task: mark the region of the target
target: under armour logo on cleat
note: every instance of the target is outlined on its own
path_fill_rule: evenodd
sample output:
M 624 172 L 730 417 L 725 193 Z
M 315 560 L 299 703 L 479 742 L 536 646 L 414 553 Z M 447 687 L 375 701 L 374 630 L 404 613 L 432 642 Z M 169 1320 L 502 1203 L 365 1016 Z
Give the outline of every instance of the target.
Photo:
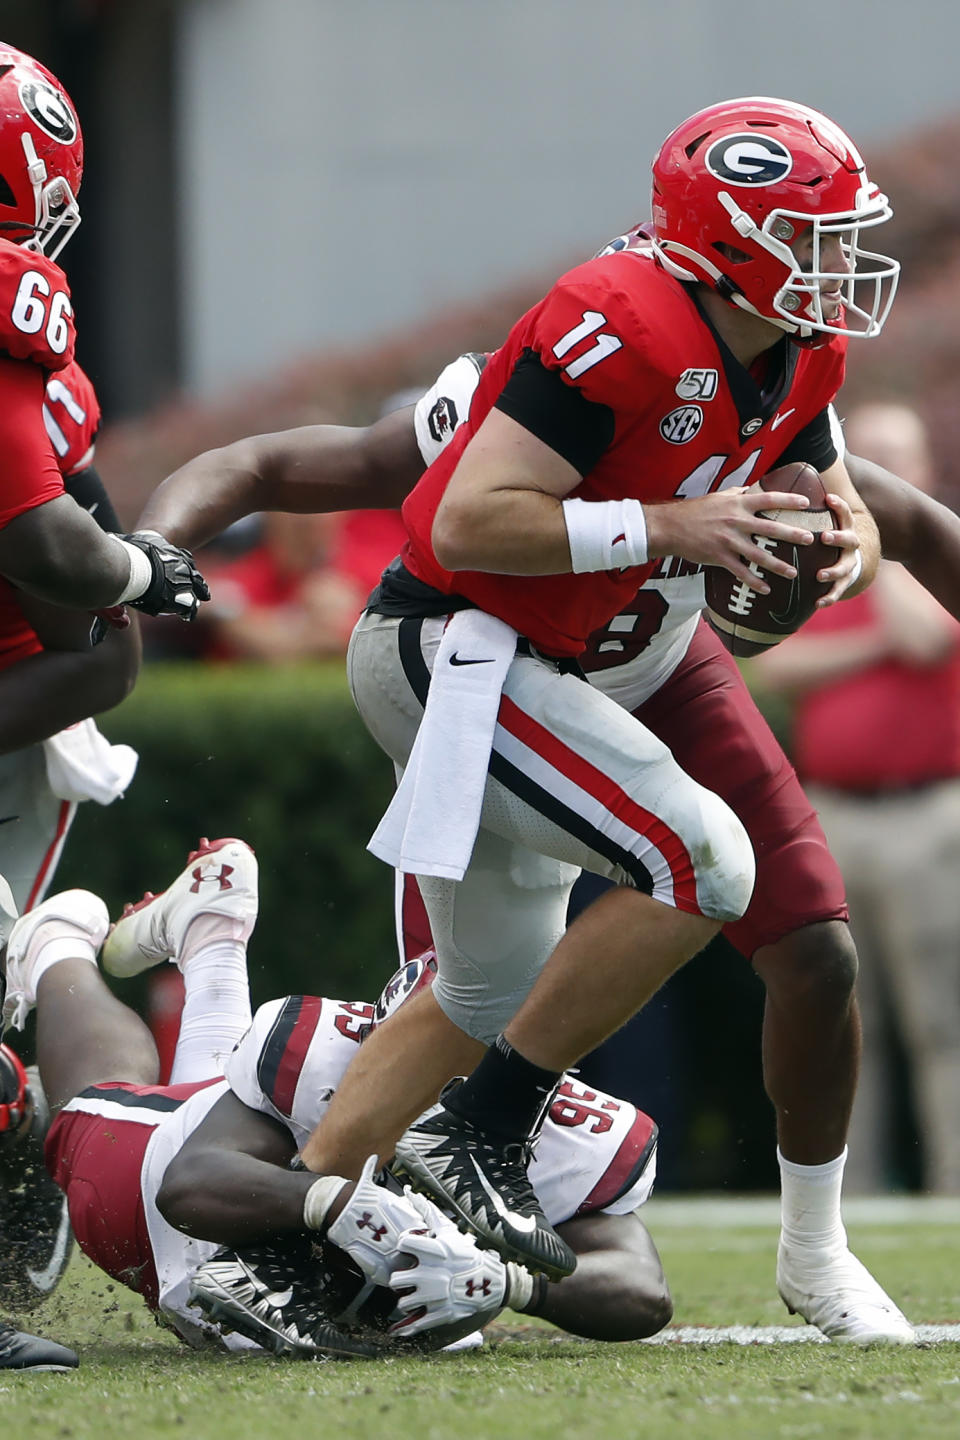
M 218 875 L 209 870 L 205 871 L 200 865 L 192 872 L 193 882 L 190 888 L 191 893 L 199 893 L 200 885 L 206 880 L 217 880 L 221 891 L 227 890 L 233 887 L 228 877 L 233 873 L 234 866 L 222 865 Z
M 374 1224 L 371 1212 L 364 1212 L 363 1216 L 356 1223 L 358 1229 L 368 1228 L 373 1232 L 372 1238 L 375 1242 L 379 1243 L 387 1233 L 387 1226 L 378 1226 Z

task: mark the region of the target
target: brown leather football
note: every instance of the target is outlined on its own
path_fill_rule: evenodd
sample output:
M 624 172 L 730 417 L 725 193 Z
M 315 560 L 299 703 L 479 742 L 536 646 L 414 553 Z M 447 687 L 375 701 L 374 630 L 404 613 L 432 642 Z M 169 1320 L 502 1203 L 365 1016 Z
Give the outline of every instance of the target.
M 791 580 L 754 567 L 770 585 L 770 594 L 759 594 L 722 567 L 705 567 L 706 618 L 733 656 L 746 657 L 759 654 L 797 630 L 815 611 L 817 601 L 831 586 L 816 579 L 817 571 L 834 563 L 841 551 L 821 543 L 799 546 L 757 537 L 757 544 L 797 567 L 797 577 Z M 793 462 L 766 473 L 758 482 L 763 490 L 806 494 L 811 503 L 807 510 L 762 512 L 770 517 L 817 533 L 834 528 L 835 518 L 827 506 L 820 474 L 806 462 Z

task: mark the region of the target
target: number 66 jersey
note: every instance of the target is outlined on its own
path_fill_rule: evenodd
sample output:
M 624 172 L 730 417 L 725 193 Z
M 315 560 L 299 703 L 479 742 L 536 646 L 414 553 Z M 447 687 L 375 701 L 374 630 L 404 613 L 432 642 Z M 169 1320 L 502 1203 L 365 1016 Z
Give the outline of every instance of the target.
M 568 1075 L 561 1085 L 540 1138 L 530 1175 L 548 1219 L 555 1225 L 577 1216 L 603 1211 L 614 1214 L 629 1214 L 649 1198 L 655 1179 L 657 1128 L 652 1120 L 632 1104 L 587 1087 Z M 374 1005 L 308 996 L 291 996 L 269 1002 L 258 1009 L 250 1029 L 225 1064 L 225 1078 L 241 1102 L 286 1124 L 300 1147 L 316 1126 L 374 1017 Z

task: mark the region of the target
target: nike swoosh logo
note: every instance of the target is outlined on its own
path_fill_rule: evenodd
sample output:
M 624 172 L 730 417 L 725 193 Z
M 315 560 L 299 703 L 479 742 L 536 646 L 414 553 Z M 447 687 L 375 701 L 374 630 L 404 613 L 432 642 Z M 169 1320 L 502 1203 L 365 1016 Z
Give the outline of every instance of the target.
M 472 1156 L 471 1161 L 481 1186 L 490 1199 L 494 1208 L 501 1217 L 516 1230 L 522 1233 L 531 1234 L 535 1231 L 537 1223 L 535 1216 L 522 1216 L 511 1211 L 497 1191 L 492 1188 Z
M 87 507 L 87 512 L 91 515 L 93 515 L 99 507 L 100 501 L 94 501 L 91 505 Z
M 20 818 L 17 814 L 4 817 L 0 817 L 0 825 L 14 821 L 16 821 Z
M 775 416 L 770 426 L 771 432 L 776 430 L 786 419 L 795 412 L 795 406 L 786 412 L 779 413 Z
M 292 1287 L 290 1287 L 282 1292 L 271 1292 L 263 1297 L 264 1302 L 277 1308 L 282 1310 L 291 1300 L 293 1293 Z
M 71 1238 L 67 1202 L 64 1196 L 58 1230 L 52 1255 L 47 1265 L 40 1271 L 27 1266 L 27 1275 L 34 1287 L 43 1294 L 53 1289 L 61 1275 Z
M 470 659 L 460 659 L 457 651 L 451 655 L 449 663 L 454 666 L 461 666 L 493 663 L 493 657 L 488 658 Z
M 799 557 L 797 551 L 797 547 L 793 547 L 792 563 L 799 572 L 791 580 L 785 609 L 781 613 L 770 612 L 770 619 L 780 627 L 787 628 L 795 625 L 799 615 L 800 609 Z

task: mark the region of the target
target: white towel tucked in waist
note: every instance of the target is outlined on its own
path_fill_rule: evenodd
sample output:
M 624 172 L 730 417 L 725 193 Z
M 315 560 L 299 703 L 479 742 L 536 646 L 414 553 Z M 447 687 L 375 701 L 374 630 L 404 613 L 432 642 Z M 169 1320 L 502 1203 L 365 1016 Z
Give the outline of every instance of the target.
M 435 660 L 425 711 L 399 787 L 367 848 L 390 865 L 405 872 L 461 880 L 472 854 L 480 819 L 486 777 L 503 684 L 516 648 L 517 632 L 501 620 L 474 608 L 457 611 L 447 624 Z
M 101 805 L 110 804 L 128 788 L 140 758 L 133 748 L 124 744 L 111 744 L 101 733 L 92 719 L 87 719 L 43 741 L 48 782 L 53 792 L 58 798 L 70 801 L 94 800 Z

